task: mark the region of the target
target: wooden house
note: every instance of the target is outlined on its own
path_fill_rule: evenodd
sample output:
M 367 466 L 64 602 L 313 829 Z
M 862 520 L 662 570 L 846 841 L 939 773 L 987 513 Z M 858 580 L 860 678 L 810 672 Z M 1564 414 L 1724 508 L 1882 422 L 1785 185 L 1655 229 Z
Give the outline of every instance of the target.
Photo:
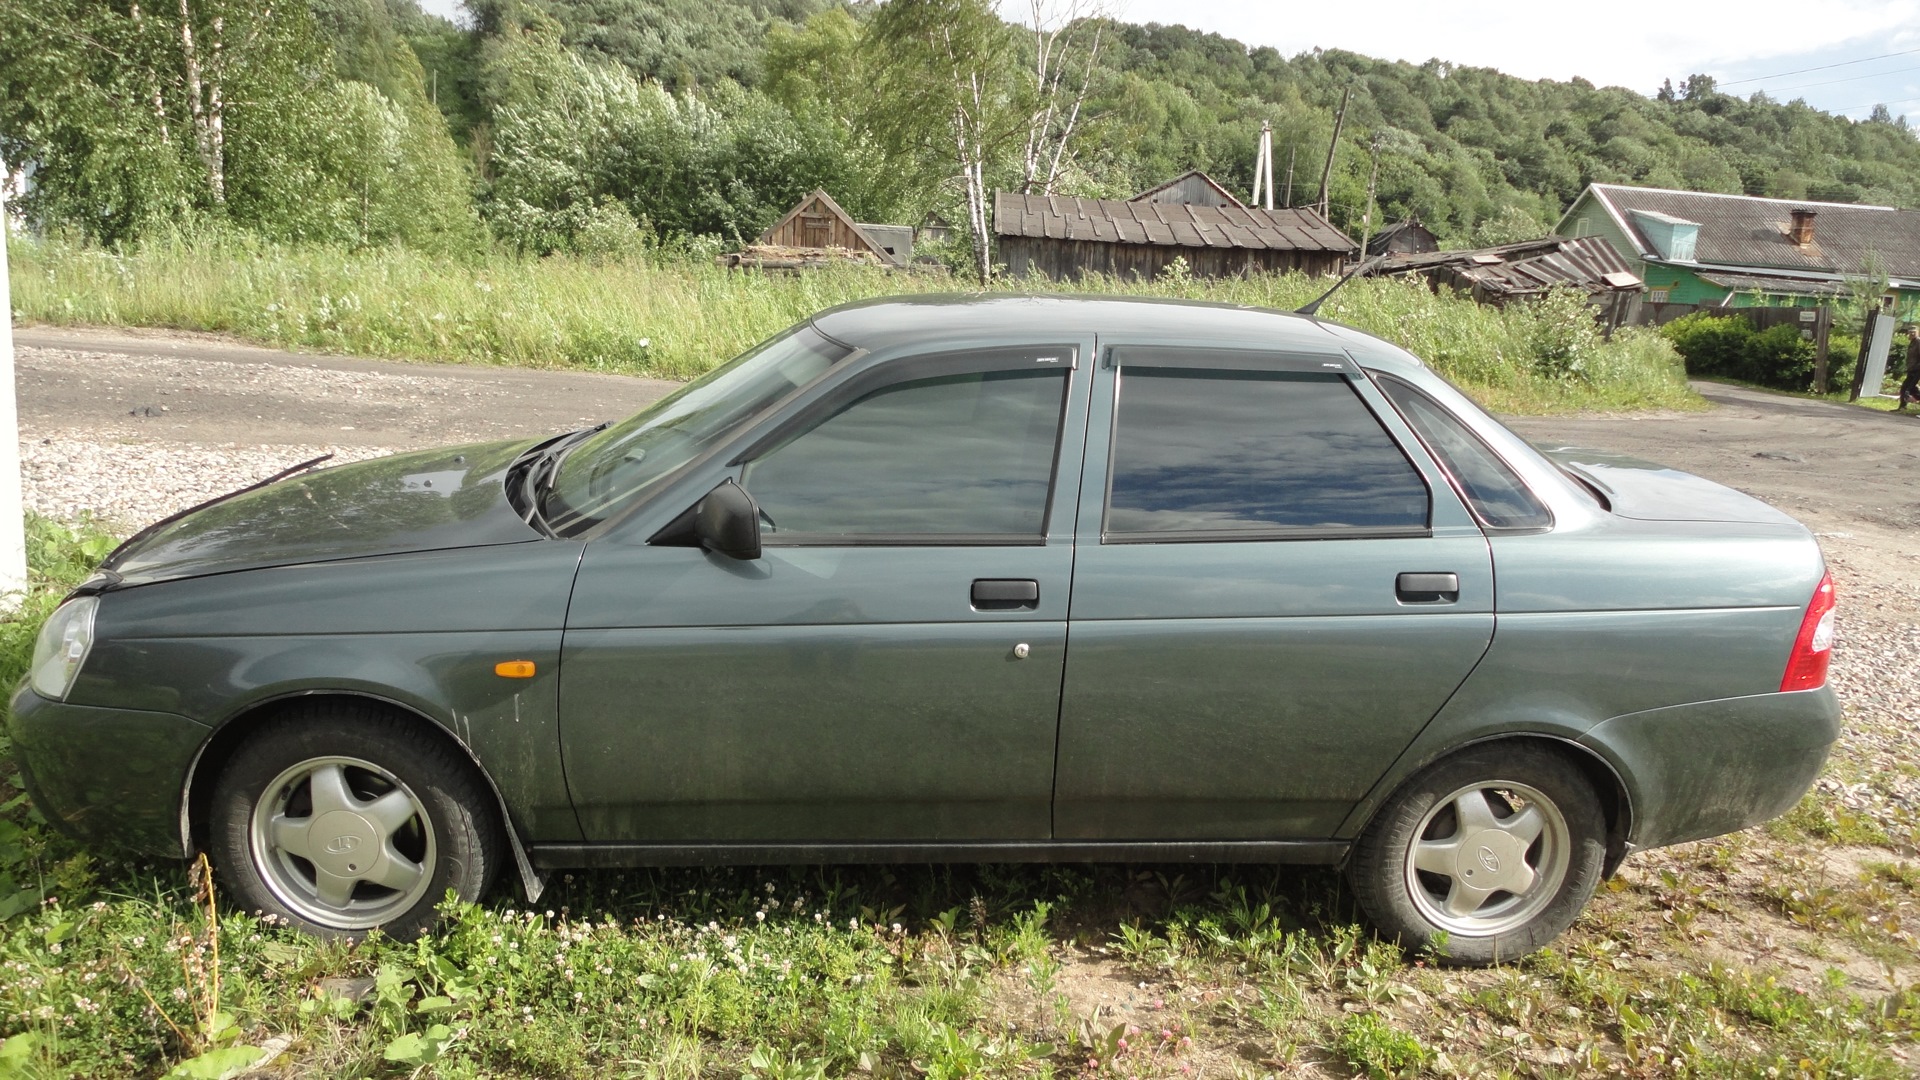
M 1359 249 L 1352 240 L 1308 207 L 1268 211 L 1234 206 L 1072 198 L 996 192 L 993 227 L 998 240 L 999 258 L 1011 275 L 1072 279 L 1090 273 L 1151 279 L 1182 258 L 1191 274 L 1204 277 L 1236 276 L 1259 272 L 1301 271 L 1311 274 L 1339 274 Z
M 1410 217 L 1404 221 L 1388 225 L 1367 242 L 1366 255 L 1370 257 L 1383 255 L 1432 253 L 1440 250 L 1439 238 L 1424 226 L 1417 218 Z
M 1598 237 L 1614 248 L 1643 283 L 1643 319 L 1663 323 L 1700 308 L 1778 307 L 1819 308 L 1849 294 L 1849 282 L 1884 274 L 1889 282 L 1882 300 L 1905 320 L 1920 319 L 1920 211 L 1873 205 L 1814 202 L 1594 183 L 1588 186 L 1566 211 L 1555 230 L 1564 237 Z
M 858 224 L 823 190 L 815 190 L 741 252 L 719 256 L 716 261 L 726 267 L 777 270 L 809 269 L 835 262 L 863 263 L 888 268 L 905 268 L 912 260 L 913 229 L 903 226 L 878 226 Z

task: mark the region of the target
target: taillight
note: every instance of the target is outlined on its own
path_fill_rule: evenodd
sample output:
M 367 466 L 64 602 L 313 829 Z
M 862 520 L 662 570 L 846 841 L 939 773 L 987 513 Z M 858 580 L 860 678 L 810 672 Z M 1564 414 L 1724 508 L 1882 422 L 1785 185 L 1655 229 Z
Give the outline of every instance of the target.
M 1834 634 L 1834 589 L 1830 572 L 1824 575 L 1806 610 L 1784 673 L 1780 688 L 1782 692 L 1814 689 L 1826 684 Z

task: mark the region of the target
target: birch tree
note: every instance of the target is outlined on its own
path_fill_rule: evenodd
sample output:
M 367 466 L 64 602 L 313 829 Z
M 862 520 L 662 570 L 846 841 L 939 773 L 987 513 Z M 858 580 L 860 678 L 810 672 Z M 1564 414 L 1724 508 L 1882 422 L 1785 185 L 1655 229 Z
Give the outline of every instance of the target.
M 875 129 L 894 154 L 909 158 L 925 154 L 943 142 L 964 193 L 966 224 L 976 276 L 983 286 L 991 276 L 991 237 L 988 200 L 988 173 L 1023 132 L 1025 120 L 1010 89 L 1011 32 L 984 0 L 893 0 L 877 12 L 867 38 L 867 47 L 875 51 Z
M 1065 165 L 1071 161 L 1070 145 L 1082 127 L 1084 110 L 1092 87 L 1111 10 L 1104 0 L 1030 0 L 1027 28 L 1032 37 L 1032 62 L 1027 71 L 1027 119 L 1020 185 L 1022 193 L 1054 195 Z

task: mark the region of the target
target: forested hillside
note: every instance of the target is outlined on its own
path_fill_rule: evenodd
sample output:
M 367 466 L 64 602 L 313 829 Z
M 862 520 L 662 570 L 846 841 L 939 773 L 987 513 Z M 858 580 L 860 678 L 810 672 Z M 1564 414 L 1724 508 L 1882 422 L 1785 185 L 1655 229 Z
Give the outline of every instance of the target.
M 1376 157 L 1380 222 L 1416 213 L 1450 242 L 1493 241 L 1542 232 L 1588 181 L 1920 206 L 1920 141 L 1902 117 L 1853 122 L 1799 104 L 1730 96 L 1697 75 L 1650 96 L 1582 82 L 1525 81 L 1486 69 L 1384 62 L 1337 50 L 1291 56 L 1182 28 L 1081 18 L 1036 27 L 1001 21 L 982 0 L 899 0 L 886 4 L 801 0 L 470 0 L 471 29 L 422 14 L 413 0 L 308 0 L 307 6 L 211 0 L 141 6 L 134 0 L 0 0 L 0 153 L 31 176 L 24 209 L 42 229 L 113 243 L 179 230 L 234 229 L 276 240 L 466 249 L 494 243 L 530 253 L 734 245 L 756 233 L 811 188 L 824 187 L 861 219 L 912 221 L 933 210 L 960 224 L 981 219 L 980 196 L 996 188 L 1121 197 L 1197 165 L 1242 191 L 1250 187 L 1259 122 L 1273 121 L 1277 167 L 1295 201 L 1315 201 L 1338 105 L 1352 95 L 1329 183 L 1333 219 L 1357 231 Z

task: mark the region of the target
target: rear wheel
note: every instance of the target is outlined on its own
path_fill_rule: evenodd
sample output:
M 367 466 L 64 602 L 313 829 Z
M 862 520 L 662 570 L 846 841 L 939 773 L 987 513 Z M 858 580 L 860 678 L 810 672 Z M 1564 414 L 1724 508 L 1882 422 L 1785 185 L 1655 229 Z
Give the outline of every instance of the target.
M 230 900 L 243 908 L 269 913 L 317 934 L 358 939 L 376 927 L 393 937 L 412 938 L 433 926 L 436 906 L 450 888 L 462 900 L 476 900 L 490 883 L 505 845 L 485 787 L 453 747 L 409 721 L 371 705 L 319 703 L 296 708 L 259 727 L 233 755 L 217 782 L 212 806 L 211 847 Z
M 1599 884 L 1605 856 L 1605 818 L 1598 796 L 1582 772 L 1559 754 L 1539 746 L 1508 744 L 1471 750 L 1434 765 L 1407 783 L 1375 818 L 1356 847 L 1347 873 L 1361 906 L 1382 933 L 1414 948 L 1443 941 L 1442 960 L 1462 965 L 1482 965 L 1516 959 L 1547 944 L 1572 924 Z

